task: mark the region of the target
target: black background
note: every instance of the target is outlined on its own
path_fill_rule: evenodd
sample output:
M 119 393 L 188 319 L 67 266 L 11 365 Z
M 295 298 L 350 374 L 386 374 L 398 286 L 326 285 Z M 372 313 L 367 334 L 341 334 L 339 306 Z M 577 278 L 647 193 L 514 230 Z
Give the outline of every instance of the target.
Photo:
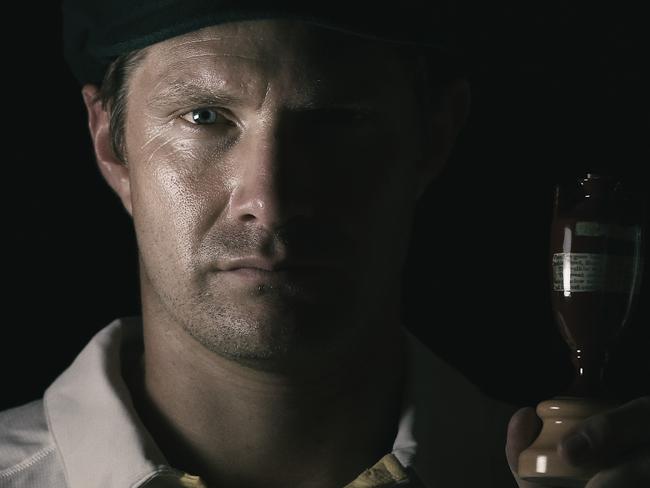
M 471 75 L 473 93 L 472 114 L 445 172 L 432 186 L 419 206 L 404 295 L 406 324 L 418 337 L 492 396 L 522 404 L 533 404 L 556 393 L 568 383 L 572 372 L 567 350 L 551 317 L 547 263 L 552 184 L 559 176 L 600 168 L 618 172 L 636 181 L 647 194 L 648 140 L 648 61 L 645 16 L 622 7 L 535 2 L 488 2 L 463 8 L 463 36 L 476 65 Z M 139 313 L 136 247 L 130 218 L 99 173 L 92 155 L 80 89 L 62 60 L 59 3 L 37 7 L 27 2 L 5 16 L 3 63 L 4 208 L 5 276 L 4 310 L 0 340 L 0 410 L 34 400 L 67 367 L 92 336 L 116 317 Z M 638 307 L 612 357 L 609 382 L 623 400 L 650 393 L 648 277 L 646 269 Z

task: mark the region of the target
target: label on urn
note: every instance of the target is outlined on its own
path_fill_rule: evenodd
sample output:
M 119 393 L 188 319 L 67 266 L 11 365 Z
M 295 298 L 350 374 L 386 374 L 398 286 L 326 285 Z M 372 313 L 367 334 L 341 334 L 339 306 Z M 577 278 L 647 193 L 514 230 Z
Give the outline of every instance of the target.
M 569 292 L 591 292 L 595 291 L 618 292 L 637 291 L 638 287 L 630 286 L 635 275 L 634 271 L 636 267 L 632 261 L 636 258 L 632 256 L 623 256 L 593 253 L 555 253 L 552 258 L 553 280 L 553 290 Z

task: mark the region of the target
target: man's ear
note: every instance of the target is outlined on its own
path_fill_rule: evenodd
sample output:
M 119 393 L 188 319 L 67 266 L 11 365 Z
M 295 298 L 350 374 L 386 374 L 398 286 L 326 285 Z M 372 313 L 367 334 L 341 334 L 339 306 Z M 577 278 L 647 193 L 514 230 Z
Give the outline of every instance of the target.
M 418 201 L 429 185 L 440 173 L 446 164 L 459 134 L 467 119 L 469 112 L 471 96 L 469 82 L 465 79 L 456 79 L 445 87 L 440 104 L 434 113 L 430 114 L 429 120 L 431 121 L 423 135 L 423 158 L 418 169 L 417 198 Z
M 131 192 L 130 188 L 129 169 L 116 155 L 112 147 L 110 129 L 110 120 L 108 112 L 102 106 L 102 102 L 97 98 L 98 86 L 91 84 L 85 84 L 82 89 L 82 95 L 87 111 L 89 129 L 98 166 L 104 178 L 121 200 L 128 213 L 132 216 Z

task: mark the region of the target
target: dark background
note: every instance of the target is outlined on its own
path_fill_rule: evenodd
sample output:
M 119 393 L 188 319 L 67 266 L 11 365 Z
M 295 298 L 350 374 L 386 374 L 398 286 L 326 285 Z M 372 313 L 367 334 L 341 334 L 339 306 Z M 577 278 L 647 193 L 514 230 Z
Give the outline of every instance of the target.
M 615 171 L 637 182 L 647 195 L 648 138 L 649 118 L 646 27 L 642 13 L 619 6 L 582 6 L 536 2 L 486 2 L 461 9 L 466 44 L 475 63 L 471 78 L 473 90 L 472 114 L 447 168 L 420 203 L 404 293 L 406 323 L 431 349 L 462 371 L 489 395 L 521 404 L 533 404 L 558 392 L 568 383 L 572 372 L 568 354 L 551 316 L 547 262 L 552 183 L 561 176 L 599 168 Z M 140 313 L 135 240 L 130 218 L 99 173 L 91 150 L 80 89 L 62 60 L 59 3 L 44 7 L 26 3 L 6 17 L 7 29 L 3 31 L 4 185 L 6 283 L 0 345 L 0 410 L 34 400 L 66 368 L 95 333 L 117 317 Z M 622 399 L 650 393 L 648 277 L 646 271 L 637 310 L 613 355 L 608 382 Z

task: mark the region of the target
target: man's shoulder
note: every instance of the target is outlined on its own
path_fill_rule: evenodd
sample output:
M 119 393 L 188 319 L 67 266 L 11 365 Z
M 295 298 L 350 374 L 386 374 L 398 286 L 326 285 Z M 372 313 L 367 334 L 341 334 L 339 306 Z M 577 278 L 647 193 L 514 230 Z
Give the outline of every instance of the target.
M 54 440 L 49 430 L 45 410 L 44 402 L 42 398 L 0 412 L 0 488 L 62 488 L 66 487 L 64 473 Z

